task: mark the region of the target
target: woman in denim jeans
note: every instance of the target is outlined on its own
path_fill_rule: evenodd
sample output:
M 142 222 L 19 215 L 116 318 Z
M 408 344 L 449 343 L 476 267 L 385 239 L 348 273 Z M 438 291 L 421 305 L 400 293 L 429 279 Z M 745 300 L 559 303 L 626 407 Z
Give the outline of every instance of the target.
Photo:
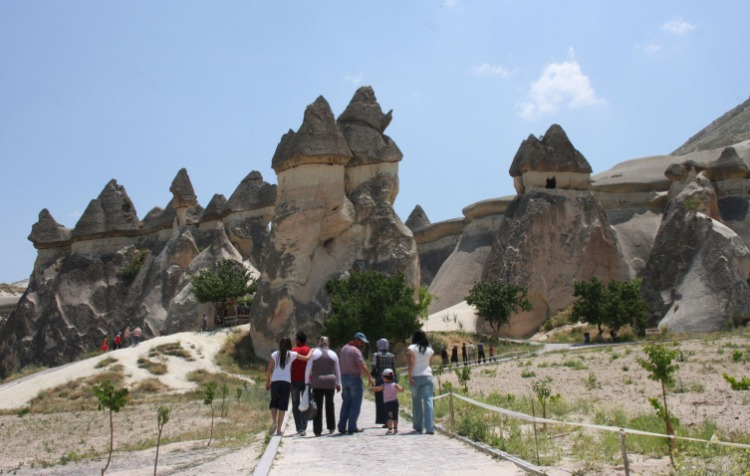
M 431 366 L 431 362 L 434 352 L 430 346 L 424 331 L 419 330 L 414 333 L 411 345 L 407 348 L 408 360 L 408 369 L 412 400 L 412 411 L 413 427 L 416 432 L 421 433 L 434 434 L 434 422 L 433 399 L 434 387 Z

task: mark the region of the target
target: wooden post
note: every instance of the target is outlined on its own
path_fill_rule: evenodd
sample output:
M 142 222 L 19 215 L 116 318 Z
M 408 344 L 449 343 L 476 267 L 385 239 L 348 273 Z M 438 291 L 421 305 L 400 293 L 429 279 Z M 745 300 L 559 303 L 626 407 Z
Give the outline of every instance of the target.
M 626 441 L 626 434 L 622 428 L 620 431 L 620 441 L 625 475 L 629 476 L 629 465 L 627 452 Z
M 540 463 L 538 447 L 538 442 L 537 429 L 535 411 L 534 399 L 532 397 L 531 401 L 533 422 L 533 426 L 535 442 L 535 446 L 536 460 L 538 466 Z
M 449 391 L 449 403 L 450 415 L 451 431 L 453 431 L 455 426 L 454 406 L 453 401 L 453 396 L 452 387 Z

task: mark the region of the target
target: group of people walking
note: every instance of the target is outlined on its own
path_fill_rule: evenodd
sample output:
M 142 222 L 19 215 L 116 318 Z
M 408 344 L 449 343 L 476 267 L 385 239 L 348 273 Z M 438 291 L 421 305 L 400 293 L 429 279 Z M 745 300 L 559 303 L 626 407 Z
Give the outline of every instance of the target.
M 496 361 L 493 344 L 489 344 L 489 360 L 485 352 L 485 344 L 481 341 L 476 344 L 476 364 Z M 449 359 L 447 348 L 444 346 L 441 352 L 442 362 L 444 366 L 454 365 L 455 366 L 459 364 L 458 353 L 459 352 L 458 345 L 454 345 Z M 464 366 L 472 365 L 474 361 L 475 349 L 474 345 L 471 343 L 467 344 L 462 342 L 461 351 L 462 360 Z
M 341 347 L 338 355 L 331 349 L 328 337 L 320 337 L 318 347 L 312 350 L 306 344 L 307 336 L 299 331 L 296 336 L 296 345 L 292 347 L 290 338 L 281 338 L 278 349 L 272 353 L 266 371 L 266 388 L 270 392 L 271 434 L 282 435 L 282 423 L 291 396 L 296 433 L 305 437 L 308 424 L 306 412 L 298 410 L 308 385 L 318 410 L 313 420 L 313 431 L 316 437 L 323 434 L 323 412 L 328 433 L 354 434 L 363 431 L 358 423 L 364 392 L 363 377 L 368 380 L 371 391 L 375 392 L 376 406 L 376 424 L 383 425 L 389 435 L 398 434 L 398 393 L 405 390 L 399 383 L 395 368 L 395 357 L 389 350 L 388 339 L 381 339 L 376 343 L 377 351 L 372 355 L 371 369 L 367 366 L 362 351 L 369 342 L 364 333 L 357 332 L 351 341 Z M 433 385 L 431 363 L 434 353 L 423 330 L 413 334 L 412 344 L 407 348 L 409 381 L 412 395 L 413 429 L 419 433 L 434 434 Z M 335 392 L 342 392 L 342 402 L 337 425 L 333 399 Z
M 137 327 L 131 331 L 131 327 L 127 326 L 123 332 L 117 332 L 112 341 L 111 349 L 116 350 L 121 349 L 123 345 L 127 347 L 137 345 L 142 338 L 143 334 L 141 327 Z M 109 340 L 109 336 L 105 336 L 100 347 L 100 352 L 106 352 L 110 350 Z

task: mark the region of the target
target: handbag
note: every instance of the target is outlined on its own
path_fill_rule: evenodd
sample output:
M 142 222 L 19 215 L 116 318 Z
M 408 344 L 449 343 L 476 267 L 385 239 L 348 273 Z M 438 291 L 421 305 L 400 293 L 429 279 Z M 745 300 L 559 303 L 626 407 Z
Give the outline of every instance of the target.
M 300 412 L 304 412 L 308 411 L 309 406 L 310 402 L 310 397 L 309 393 L 310 388 L 308 384 L 302 394 L 298 408 Z
M 315 398 L 309 398 L 309 405 L 307 411 L 307 419 L 310 420 L 314 419 L 316 417 L 318 410 L 317 405 L 314 399 Z M 308 389 L 309 391 L 309 387 L 308 385 Z

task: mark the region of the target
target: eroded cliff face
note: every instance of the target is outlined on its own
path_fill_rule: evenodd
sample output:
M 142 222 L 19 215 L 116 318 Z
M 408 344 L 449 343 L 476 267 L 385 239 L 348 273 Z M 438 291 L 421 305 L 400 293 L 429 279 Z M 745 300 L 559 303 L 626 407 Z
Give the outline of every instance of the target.
M 678 332 L 702 332 L 723 330 L 750 320 L 750 290 L 747 281 L 750 271 L 750 253 L 745 243 L 737 233 L 720 221 L 718 200 L 714 186 L 700 167 L 681 166 L 685 174 L 672 175 L 678 182 L 679 191 L 670 202 L 659 230 L 648 262 L 643 273 L 642 293 L 648 304 L 650 324 Z
M 267 225 L 270 220 L 269 204 L 275 201 L 275 186 L 264 183 L 257 172 L 239 184 L 232 210 L 218 198 L 204 218 L 186 170 L 181 169 L 170 187 L 173 197 L 165 208 L 153 208 L 141 222 L 124 188 L 113 179 L 90 204 L 72 231 L 59 224 L 46 209 L 41 212 L 29 238 L 38 250 L 38 256 L 26 291 L 0 329 L 0 377 L 4 377 L 28 364 L 56 365 L 69 361 L 81 354 L 98 348 L 105 337 L 111 338 L 127 326 L 143 328 L 145 336 L 198 329 L 204 313 L 211 315 L 210 305 L 199 305 L 190 291 L 190 277 L 204 268 L 210 268 L 223 259 L 230 259 L 253 269 L 260 260 L 267 238 Z M 231 230 L 232 239 L 225 230 L 225 222 Z M 248 250 L 244 256 L 237 248 Z M 247 240 L 256 241 L 247 247 Z
M 507 335 L 519 337 L 531 335 L 549 316 L 572 305 L 574 282 L 595 276 L 606 281 L 614 279 L 623 280 L 630 277 L 605 212 L 590 193 L 571 190 L 559 190 L 547 192 L 535 191 L 520 196 L 508 207 L 482 274 L 482 279 L 501 279 L 527 287 L 534 310 L 516 315 L 503 331 Z
M 251 311 L 253 344 L 257 355 L 266 357 L 281 337 L 294 335 L 299 329 L 316 336 L 328 312 L 329 303 L 325 287 L 329 280 L 344 277 L 351 271 L 375 270 L 391 275 L 403 273 L 409 286 L 419 287 L 419 260 L 416 244 L 411 232 L 401 221 L 392 206 L 398 192 L 398 162 L 403 156 L 393 141 L 383 133 L 391 119 L 391 113 L 383 114 L 370 87 L 358 89 L 346 110 L 336 122 L 328 104 L 322 97 L 306 108 L 303 123 L 297 132 L 289 131 L 280 142 L 273 160 L 279 186 L 268 251 L 261 270 L 261 281 Z

